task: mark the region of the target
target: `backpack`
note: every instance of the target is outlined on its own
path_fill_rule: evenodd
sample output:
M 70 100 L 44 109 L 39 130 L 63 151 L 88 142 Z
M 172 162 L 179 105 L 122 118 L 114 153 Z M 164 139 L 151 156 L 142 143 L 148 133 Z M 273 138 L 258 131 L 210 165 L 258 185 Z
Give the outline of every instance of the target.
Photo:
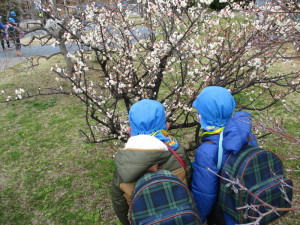
M 159 225 L 200 225 L 202 224 L 195 205 L 192 195 L 187 186 L 183 183 L 173 174 L 169 171 L 165 170 L 159 170 L 156 172 L 150 172 L 143 175 L 137 182 L 132 195 L 130 209 L 130 220 L 132 225 L 148 225 L 152 224 Z
M 240 224 L 249 223 L 254 222 L 259 215 L 259 213 L 250 207 L 245 207 L 246 206 L 256 205 L 259 212 L 261 213 L 265 213 L 270 210 L 270 207 L 265 206 L 260 200 L 275 207 L 282 208 L 291 208 L 292 195 L 293 191 L 292 188 L 293 184 L 292 181 L 284 176 L 284 171 L 282 161 L 276 154 L 258 147 L 247 145 L 236 155 L 232 153 L 227 159 L 221 171 L 221 176 L 229 180 L 236 179 L 250 191 L 255 195 L 253 196 L 246 191 L 240 189 L 239 185 L 234 185 L 224 179 L 220 179 L 219 198 L 218 202 L 221 209 L 232 217 Z M 268 224 L 287 213 L 289 211 L 277 211 L 264 216 L 259 222 L 260 225 Z M 284 195 L 286 195 L 290 201 L 286 200 Z M 240 207 L 243 207 L 242 209 L 236 209 Z

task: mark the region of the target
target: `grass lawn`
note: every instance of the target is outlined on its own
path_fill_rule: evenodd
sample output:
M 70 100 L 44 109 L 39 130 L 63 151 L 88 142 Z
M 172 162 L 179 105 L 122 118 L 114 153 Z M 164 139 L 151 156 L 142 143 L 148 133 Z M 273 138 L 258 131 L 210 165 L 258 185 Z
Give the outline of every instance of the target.
M 77 100 L 70 96 L 49 96 L 9 103 L 0 104 L 0 164 L 0 224 L 118 224 L 111 207 L 110 196 L 110 187 L 113 169 L 113 158 L 114 150 L 119 147 L 109 143 L 103 144 L 87 144 L 84 137 L 80 135 L 79 130 L 86 128 L 82 107 Z M 18 65 L 1 73 L 0 89 L 11 87 L 15 88 L 23 86 L 27 87 L 34 86 L 39 82 L 48 83 L 45 73 L 21 72 Z M 48 64 L 44 69 L 49 70 Z
M 106 224 L 117 224 L 111 208 L 109 191 L 112 178 L 113 164 L 113 154 L 114 148 L 108 144 L 96 145 L 86 144 L 77 131 L 85 126 L 80 105 L 71 103 L 75 100 L 55 96 L 57 97 L 42 98 L 1 105 L 1 126 L 0 131 L 1 135 L 0 148 L 1 159 L 0 194 L 0 224 L 99 224 L 99 220 Z
M 110 187 L 113 174 L 113 156 L 117 148 L 122 147 L 122 143 L 116 145 L 112 143 L 98 144 L 88 144 L 78 130 L 86 128 L 83 107 L 73 96 L 46 96 L 33 99 L 0 104 L 0 224 L 119 224 L 112 210 L 110 195 Z M 54 82 L 55 76 L 50 76 L 50 67 L 59 62 L 60 58 L 54 58 L 48 63 L 42 65 L 34 71 L 26 71 L 20 64 L 10 68 L 0 74 L 0 90 L 11 88 L 19 88 L 30 89 L 37 88 L 41 83 L 45 86 Z M 300 153 L 297 146 L 269 137 L 263 145 L 276 152 L 285 159 L 292 157 L 299 157 Z M 275 224 L 295 225 L 299 223 L 299 211 L 290 214 L 279 221 Z M 295 134 L 300 130 L 299 122 L 286 118 L 288 130 Z M 293 161 L 285 160 L 286 168 L 300 170 L 299 160 Z M 300 187 L 299 179 L 300 173 L 292 173 L 296 187 Z M 289 101 L 295 101 L 299 103 L 299 95 L 294 95 Z M 184 139 L 184 134 L 175 134 L 180 139 Z M 299 201 L 299 192 L 295 196 L 295 200 Z M 274 109 L 274 113 L 283 114 L 278 110 Z

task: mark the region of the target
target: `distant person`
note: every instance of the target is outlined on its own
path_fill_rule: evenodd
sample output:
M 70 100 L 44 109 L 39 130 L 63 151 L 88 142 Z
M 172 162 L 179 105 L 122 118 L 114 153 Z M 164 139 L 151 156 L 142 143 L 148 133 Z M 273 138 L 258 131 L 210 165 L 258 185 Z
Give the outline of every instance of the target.
M 128 1 L 124 0 L 122 2 L 122 9 L 123 11 L 127 9 L 127 2 Z
M 10 18 L 13 18 L 17 27 L 19 27 L 20 21 L 20 20 L 17 16 L 16 12 L 15 11 L 11 11 L 10 14 Z
M 11 49 L 9 41 L 6 38 L 5 27 L 7 27 L 3 24 L 2 20 L 2 16 L 0 16 L 0 36 L 1 44 L 3 51 L 6 50 L 5 47 L 5 39 L 6 41 L 8 50 L 9 49 Z
M 24 36 L 24 32 L 19 28 L 18 28 L 16 23 L 14 19 L 10 17 L 8 21 L 10 22 L 6 25 L 5 31 L 7 40 L 12 40 L 14 42 L 16 49 L 16 55 L 18 56 L 22 56 L 21 49 L 21 45 L 20 38 Z

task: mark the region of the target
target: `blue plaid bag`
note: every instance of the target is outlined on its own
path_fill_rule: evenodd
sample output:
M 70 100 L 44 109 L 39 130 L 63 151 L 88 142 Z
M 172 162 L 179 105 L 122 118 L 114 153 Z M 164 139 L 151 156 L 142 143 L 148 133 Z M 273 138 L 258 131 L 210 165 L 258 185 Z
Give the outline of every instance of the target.
M 230 180 L 237 180 L 253 194 L 241 189 L 238 185 L 234 185 L 223 179 L 221 179 L 219 192 L 219 205 L 222 210 L 234 218 L 240 224 L 255 222 L 255 218 L 259 218 L 259 213 L 264 213 L 272 209 L 266 205 L 268 204 L 278 208 L 290 208 L 292 199 L 292 188 L 293 184 L 290 179 L 285 178 L 284 171 L 281 159 L 275 154 L 260 148 L 247 145 L 237 155 L 231 154 L 226 161 L 222 169 L 221 174 L 222 177 Z M 276 211 L 264 216 L 259 222 L 260 225 L 268 224 L 287 213 L 287 211 Z M 256 209 L 248 206 L 256 206 Z M 287 197 L 290 201 L 286 201 Z
M 144 174 L 137 182 L 131 199 L 130 212 L 131 225 L 148 225 L 152 224 L 159 225 L 201 225 L 200 219 L 197 213 L 196 207 L 191 193 L 186 185 L 181 182 L 174 174 L 166 170 L 160 170 L 158 171 Z

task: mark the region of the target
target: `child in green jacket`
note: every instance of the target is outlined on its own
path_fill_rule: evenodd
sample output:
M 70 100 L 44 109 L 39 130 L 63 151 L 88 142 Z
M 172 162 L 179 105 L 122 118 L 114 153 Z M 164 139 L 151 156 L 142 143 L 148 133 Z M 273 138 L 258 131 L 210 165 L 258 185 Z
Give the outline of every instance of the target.
M 164 169 L 172 172 L 183 182 L 187 185 L 190 181 L 191 173 L 191 167 L 189 159 L 184 148 L 179 144 L 177 140 L 168 133 L 169 124 L 166 120 L 165 111 L 163 105 L 157 101 L 154 100 L 144 99 L 132 105 L 129 114 L 130 127 L 129 132 L 131 136 L 126 144 L 124 149 L 119 150 L 116 154 L 115 159 L 115 171 L 113 180 L 112 195 L 113 208 L 120 221 L 125 225 L 129 225 L 128 212 L 130 200 L 135 184 L 139 177 L 143 175 L 147 171 L 155 171 L 159 169 Z M 184 169 L 179 161 L 169 150 L 171 147 L 180 157 L 185 162 L 186 166 Z

